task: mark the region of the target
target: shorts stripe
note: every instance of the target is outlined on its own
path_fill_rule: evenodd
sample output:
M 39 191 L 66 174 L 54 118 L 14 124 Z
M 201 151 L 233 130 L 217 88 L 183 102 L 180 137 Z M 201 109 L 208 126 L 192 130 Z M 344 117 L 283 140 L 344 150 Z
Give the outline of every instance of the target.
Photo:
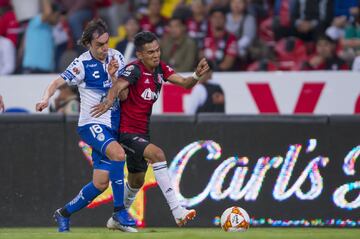
M 129 147 L 124 144 L 121 144 L 121 146 L 125 149 L 130 151 L 131 153 L 135 153 L 135 150 Z
M 106 141 L 104 143 L 101 148 L 101 152 L 105 155 L 106 155 L 106 152 L 103 151 L 103 148 L 109 144 L 109 141 L 115 141 L 115 139 L 113 138 L 111 138 Z
M 111 164 L 111 163 L 107 161 L 103 160 L 99 160 L 102 162 L 106 164 L 112 165 Z

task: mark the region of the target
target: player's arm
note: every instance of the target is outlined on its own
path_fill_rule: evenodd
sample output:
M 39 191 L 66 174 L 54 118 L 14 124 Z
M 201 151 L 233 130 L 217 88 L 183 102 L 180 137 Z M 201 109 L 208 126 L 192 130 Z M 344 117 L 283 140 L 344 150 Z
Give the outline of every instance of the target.
M 54 94 L 58 88 L 66 83 L 66 81 L 61 77 L 59 77 L 51 82 L 47 87 L 41 100 L 41 101 L 36 104 L 36 111 L 40 112 L 47 107 L 48 107 L 49 101 L 49 100 Z
M 196 69 L 192 76 L 187 77 L 183 77 L 177 74 L 173 74 L 167 78 L 167 80 L 175 84 L 183 87 L 187 89 L 189 89 L 193 87 L 199 80 L 209 69 L 208 63 L 207 62 L 205 58 L 203 58 L 198 64 Z
M 122 78 L 119 78 L 112 86 L 109 90 L 106 98 L 99 104 L 92 107 L 91 114 L 92 116 L 97 118 L 98 117 L 105 113 L 113 104 L 116 98 L 117 98 L 121 91 L 126 90 L 130 83 L 126 80 Z

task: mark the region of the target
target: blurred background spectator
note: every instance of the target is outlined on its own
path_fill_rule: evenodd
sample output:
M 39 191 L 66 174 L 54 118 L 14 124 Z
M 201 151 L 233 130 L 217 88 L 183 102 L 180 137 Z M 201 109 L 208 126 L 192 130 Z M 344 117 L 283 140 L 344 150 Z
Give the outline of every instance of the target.
M 165 17 L 161 15 L 162 0 L 149 0 L 146 14 L 142 15 L 140 19 L 140 25 L 142 30 L 146 31 L 150 31 L 154 33 L 159 37 L 163 37 L 162 36 L 165 32 L 165 27 L 167 23 L 168 19 Z
M 197 47 L 195 41 L 187 35 L 187 29 L 186 24 L 184 20 L 180 18 L 173 18 L 169 21 L 168 28 L 168 34 L 162 38 L 160 43 L 162 54 L 161 56 L 163 60 L 172 66 L 176 71 L 181 72 L 189 72 L 194 70 L 195 65 L 195 61 L 197 61 Z
M 214 65 L 211 62 L 209 65 L 210 71 L 205 74 L 199 82 L 201 84 L 196 84 L 193 88 L 191 93 L 185 97 L 184 104 L 184 113 L 193 115 L 192 114 L 204 112 L 211 113 L 225 113 L 225 96 L 223 90 L 220 85 L 212 81 Z
M 59 93 L 55 99 L 53 104 L 50 108 L 50 112 L 56 112 L 68 115 L 78 114 L 80 110 L 80 101 L 79 94 L 76 87 L 70 87 L 69 85 L 65 84 L 59 88 Z
M 237 41 L 237 47 L 239 56 L 243 58 L 247 55 L 247 51 L 249 47 L 252 44 L 257 32 L 256 20 L 254 16 L 248 13 L 247 8 L 247 0 L 230 0 L 230 12 L 226 16 L 226 30 L 230 33 L 235 34 Z
M 320 2 L 322 0 L 296 0 L 295 3 L 293 16 L 292 21 L 295 28 L 295 35 L 305 41 L 314 41 L 316 38 L 317 30 L 319 26 Z
M 119 26 L 120 26 L 125 23 L 126 19 L 128 19 L 129 15 L 131 15 L 130 8 L 130 1 L 126 0 L 96 0 L 96 9 L 98 9 L 98 14 L 107 24 L 108 25 L 110 34 L 113 36 L 117 35 Z
M 191 16 L 187 21 L 187 28 L 189 36 L 195 40 L 197 44 L 198 49 L 202 49 L 203 47 L 203 43 L 204 39 L 207 34 L 208 30 L 208 23 L 206 7 L 206 1 L 204 0 L 193 0 L 191 4 Z
M 318 37 L 316 45 L 316 53 L 310 57 L 308 61 L 304 61 L 303 70 L 349 70 L 349 67 L 347 63 L 337 55 L 336 48 L 337 42 L 329 37 L 325 35 Z
M 357 9 L 359 2 L 358 0 L 345 0 L 347 1 L 339 0 L 333 0 L 333 19 L 331 25 L 326 30 L 326 34 L 330 37 L 335 40 L 338 40 L 343 37 L 345 32 L 345 28 L 348 24 L 353 22 L 358 12 L 358 9 Z
M 94 11 L 96 4 L 96 0 L 58 0 L 66 14 L 67 19 L 69 26 L 71 30 L 73 42 L 79 54 L 86 50 L 79 46 L 81 45 L 76 44 L 81 37 L 83 29 L 87 22 L 91 20 L 94 16 Z
M 55 41 L 53 35 L 53 27 L 59 22 L 60 16 L 60 11 L 55 4 L 51 4 L 49 0 L 41 0 L 41 13 L 31 19 L 26 29 L 25 36 L 25 43 L 23 63 L 23 73 L 49 73 L 55 71 Z
M 0 36 L 0 75 L 8 75 L 13 73 L 15 69 L 16 61 L 16 54 L 15 47 L 12 42 L 12 41 L 7 38 Z
M 17 47 L 19 42 L 19 35 L 21 32 L 20 24 L 19 23 L 16 19 L 16 17 L 12 7 L 9 0 L 0 0 L 0 36 L 2 36 L 8 39 L 13 43 L 14 47 Z
M 110 47 L 116 48 L 125 55 L 127 63 L 136 57 L 132 41 L 135 33 L 139 31 L 152 31 L 160 38 L 163 52 L 163 59 L 180 71 L 192 71 L 189 66 L 183 68 L 178 66 L 180 49 L 178 49 L 179 40 L 174 43 L 176 32 L 185 40 L 181 44 L 190 43 L 189 49 L 193 49 L 191 41 L 195 41 L 197 50 L 188 50 L 186 59 L 192 59 L 185 62 L 191 65 L 200 58 L 204 56 L 214 63 L 214 71 L 293 70 L 304 69 L 305 62 L 317 55 L 316 40 L 319 36 L 326 35 L 337 41 L 335 52 L 339 60 L 343 60 L 349 65 L 356 65 L 354 59 L 359 55 L 360 43 L 359 39 L 360 33 L 359 0 L 213 0 L 133 0 L 30 0 L 26 1 L 16 0 L 0 0 L 0 36 L 11 41 L 15 49 L 16 62 L 15 69 L 8 73 L 37 72 L 61 72 L 77 55 L 86 50 L 76 44 L 87 22 L 93 18 L 101 17 L 107 22 L 111 35 L 109 41 Z M 62 17 L 56 20 L 46 8 L 37 5 L 44 1 L 50 3 L 52 7 L 50 12 L 63 13 Z M 182 23 L 176 21 L 169 23 L 169 19 L 180 19 Z M 5 53 L 10 60 L 13 53 Z M 32 46 L 41 46 L 41 50 Z M 41 15 L 41 22 L 37 17 Z M 186 28 L 182 28 L 185 22 Z M 186 65 L 184 61 L 179 62 Z
M 134 42 L 134 38 L 136 34 L 140 31 L 140 26 L 138 20 L 133 16 L 129 16 L 125 21 L 125 38 L 119 42 L 116 46 L 116 49 L 124 55 L 125 61 L 126 64 L 136 59 L 136 54 Z
M 207 35 L 204 40 L 204 46 L 200 54 L 200 58 L 205 57 L 210 61 L 214 63 L 214 67 L 215 71 L 226 71 L 233 70 L 234 65 L 237 55 L 237 44 L 235 35 L 227 31 L 225 26 L 226 22 L 226 13 L 225 9 L 221 7 L 216 6 L 211 9 L 209 15 L 210 23 L 210 27 Z

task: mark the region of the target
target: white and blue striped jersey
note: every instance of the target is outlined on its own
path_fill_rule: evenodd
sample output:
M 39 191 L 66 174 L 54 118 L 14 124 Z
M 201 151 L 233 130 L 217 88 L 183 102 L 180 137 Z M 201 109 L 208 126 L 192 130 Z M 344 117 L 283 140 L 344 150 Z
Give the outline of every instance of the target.
M 109 49 L 107 58 L 104 63 L 101 62 L 93 57 L 89 51 L 82 54 L 72 62 L 69 66 L 60 76 L 66 81 L 68 85 L 75 85 L 78 87 L 80 95 L 80 114 L 78 124 L 78 126 L 83 126 L 87 124 L 103 124 L 117 131 L 118 129 L 120 118 L 120 106 L 118 101 L 115 102 L 113 106 L 104 114 L 97 118 L 91 116 L 91 107 L 92 107 L 100 103 L 106 96 L 109 89 L 112 85 L 111 78 L 107 71 L 107 67 L 113 56 L 115 57 L 119 64 L 118 77 L 122 73 L 125 66 L 123 54 L 113 49 Z

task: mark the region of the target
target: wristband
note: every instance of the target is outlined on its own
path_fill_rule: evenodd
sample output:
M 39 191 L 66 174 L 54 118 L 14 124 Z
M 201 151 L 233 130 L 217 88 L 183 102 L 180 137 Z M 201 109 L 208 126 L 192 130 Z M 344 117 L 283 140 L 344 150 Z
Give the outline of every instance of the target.
M 196 73 L 195 71 L 192 75 L 193 79 L 197 81 L 201 78 L 196 74 Z

